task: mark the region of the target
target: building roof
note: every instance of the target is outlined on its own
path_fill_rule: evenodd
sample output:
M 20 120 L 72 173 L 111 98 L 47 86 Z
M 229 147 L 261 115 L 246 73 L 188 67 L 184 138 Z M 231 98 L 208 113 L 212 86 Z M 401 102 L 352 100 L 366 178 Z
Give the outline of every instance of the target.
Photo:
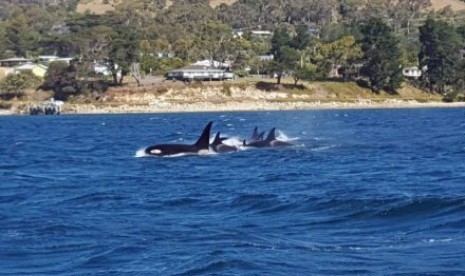
M 27 62 L 32 62 L 33 60 L 34 59 L 19 58 L 15 57 L 17 58 L 12 58 L 0 60 L 0 62 Z
M 33 70 L 33 69 L 38 67 L 43 69 L 46 70 L 48 69 L 45 65 L 32 63 L 27 63 L 14 68 L 16 69 L 14 70 L 22 71 Z
M 222 68 L 226 67 L 230 67 L 231 66 L 227 63 L 221 62 L 214 60 L 201 60 L 203 61 L 198 61 L 192 65 L 195 65 L 207 67 Z
M 199 72 L 224 72 L 224 70 L 222 69 L 212 68 L 207 66 L 197 65 L 192 65 L 187 66 L 177 69 L 170 71 L 171 72 L 183 72 L 187 71 L 192 72 L 196 71 Z

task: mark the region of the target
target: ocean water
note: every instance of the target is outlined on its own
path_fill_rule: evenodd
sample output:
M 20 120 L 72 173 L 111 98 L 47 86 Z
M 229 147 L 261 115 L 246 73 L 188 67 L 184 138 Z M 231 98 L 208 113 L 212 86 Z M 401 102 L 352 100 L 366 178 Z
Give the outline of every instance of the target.
M 465 275 L 465 108 L 442 109 L 347 110 L 268 112 L 115 115 L 27 116 L 0 116 L 0 275 Z M 293 141 L 294 146 L 280 149 L 250 149 L 228 154 L 172 158 L 140 157 L 140 149 L 155 143 L 194 143 L 207 121 L 214 121 L 213 131 L 220 130 L 234 141 L 249 137 L 254 126 L 266 131 L 276 126 L 284 138 Z

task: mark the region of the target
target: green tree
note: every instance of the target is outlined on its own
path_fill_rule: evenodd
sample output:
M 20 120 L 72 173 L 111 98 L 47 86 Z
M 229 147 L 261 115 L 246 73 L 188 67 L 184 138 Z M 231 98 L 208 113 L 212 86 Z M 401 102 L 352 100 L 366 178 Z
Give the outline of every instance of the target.
M 42 87 L 46 89 L 50 89 L 54 91 L 54 96 L 56 99 L 66 101 L 69 97 L 77 95 L 80 91 L 79 84 L 77 80 L 77 73 L 75 67 L 64 62 L 52 62 L 50 64 L 43 82 Z
M 294 80 L 294 85 L 297 86 L 299 80 L 303 79 L 304 80 L 309 80 L 315 77 L 317 70 L 317 66 L 313 64 L 309 63 L 308 63 L 301 67 L 297 68 L 295 71 L 293 76 Z
M 274 56 L 274 61 L 270 65 L 270 71 L 277 73 L 277 83 L 280 84 L 282 77 L 286 70 L 293 69 L 296 61 L 298 60 L 297 53 L 294 49 L 290 47 L 292 39 L 287 28 L 281 27 L 274 31 L 271 41 L 271 52 Z
M 436 90 L 442 93 L 446 93 L 447 87 L 455 82 L 456 80 L 457 67 L 461 59 L 460 52 L 462 45 L 460 37 L 453 27 L 443 21 L 437 21 L 432 19 L 428 19 L 423 26 L 420 27 L 420 34 L 421 50 L 419 54 L 420 66 L 427 68 L 422 80 L 429 87 L 429 91 L 432 92 Z
M 0 89 L 2 93 L 2 98 L 13 98 L 15 97 L 20 98 L 24 96 L 26 88 L 30 87 L 33 82 L 34 76 L 31 74 L 21 73 L 23 74 L 11 74 L 6 77 L 0 84 Z
M 402 53 L 400 46 L 399 39 L 395 36 L 390 28 L 380 19 L 370 19 L 361 29 L 364 38 L 362 42 L 362 50 L 364 54 L 364 64 L 361 71 L 362 75 L 368 77 L 372 90 L 378 92 L 384 89 L 385 90 L 391 93 L 395 93 L 400 86 L 403 80 L 402 69 Z
M 335 41 L 328 43 L 319 44 L 316 48 L 318 53 L 318 63 L 321 69 L 326 70 L 323 74 L 327 75 L 330 69 L 341 66 L 347 68 L 355 61 L 362 57 L 362 50 L 360 44 L 356 43 L 355 37 L 351 36 L 346 36 Z
M 217 21 L 210 21 L 199 26 L 198 30 L 195 37 L 194 46 L 200 54 L 200 58 L 211 60 L 225 61 L 235 53 L 236 47 L 236 43 L 233 37 L 233 32 L 232 28 L 227 25 Z
M 6 23 L 6 41 L 8 45 L 9 49 L 13 50 L 17 56 L 27 56 L 29 51 L 36 48 L 39 40 L 39 35 L 34 29 L 30 27 L 26 15 L 20 14 L 15 17 Z
M 121 84 L 123 82 L 123 78 L 129 74 L 130 70 L 132 64 L 138 60 L 139 47 L 139 43 L 140 39 L 137 33 L 133 32 L 130 28 L 124 27 L 121 26 L 113 31 L 114 32 L 110 35 L 109 52 L 107 58 L 110 66 L 110 70 L 113 78 L 113 82 Z M 136 80 L 139 84 L 139 79 L 135 76 L 133 76 Z M 119 71 L 121 74 L 120 79 L 118 79 L 118 75 Z
M 3 58 L 4 56 L 5 51 L 8 49 L 8 45 L 6 43 L 6 30 L 5 26 L 1 21 L 0 24 L 0 58 Z

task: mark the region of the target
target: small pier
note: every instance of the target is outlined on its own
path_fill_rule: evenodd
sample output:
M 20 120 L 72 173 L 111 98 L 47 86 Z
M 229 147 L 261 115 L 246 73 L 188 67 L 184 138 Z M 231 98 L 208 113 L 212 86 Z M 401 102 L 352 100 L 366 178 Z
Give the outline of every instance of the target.
M 43 102 L 38 104 L 31 105 L 28 107 L 28 111 L 30 115 L 60 115 L 61 113 L 63 102 L 61 101 L 55 101 L 53 98 L 48 101 Z

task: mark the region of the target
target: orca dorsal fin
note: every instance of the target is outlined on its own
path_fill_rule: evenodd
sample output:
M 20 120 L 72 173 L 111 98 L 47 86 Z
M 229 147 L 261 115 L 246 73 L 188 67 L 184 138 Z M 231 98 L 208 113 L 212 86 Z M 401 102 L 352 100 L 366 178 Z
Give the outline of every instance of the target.
M 212 145 L 216 145 L 221 144 L 222 141 L 220 137 L 220 132 L 217 132 L 215 137 L 212 143 Z
M 257 140 L 263 140 L 265 132 L 264 131 L 262 132 L 258 135 Z
M 195 146 L 201 149 L 207 149 L 209 148 L 210 132 L 212 124 L 211 120 L 206 126 L 203 131 L 201 135 L 195 144 Z
M 251 140 L 256 140 L 258 137 L 259 136 L 258 131 L 258 127 L 256 126 L 253 131 L 251 138 Z
M 276 128 L 272 128 L 269 133 L 266 139 L 266 141 L 271 141 L 276 140 Z

